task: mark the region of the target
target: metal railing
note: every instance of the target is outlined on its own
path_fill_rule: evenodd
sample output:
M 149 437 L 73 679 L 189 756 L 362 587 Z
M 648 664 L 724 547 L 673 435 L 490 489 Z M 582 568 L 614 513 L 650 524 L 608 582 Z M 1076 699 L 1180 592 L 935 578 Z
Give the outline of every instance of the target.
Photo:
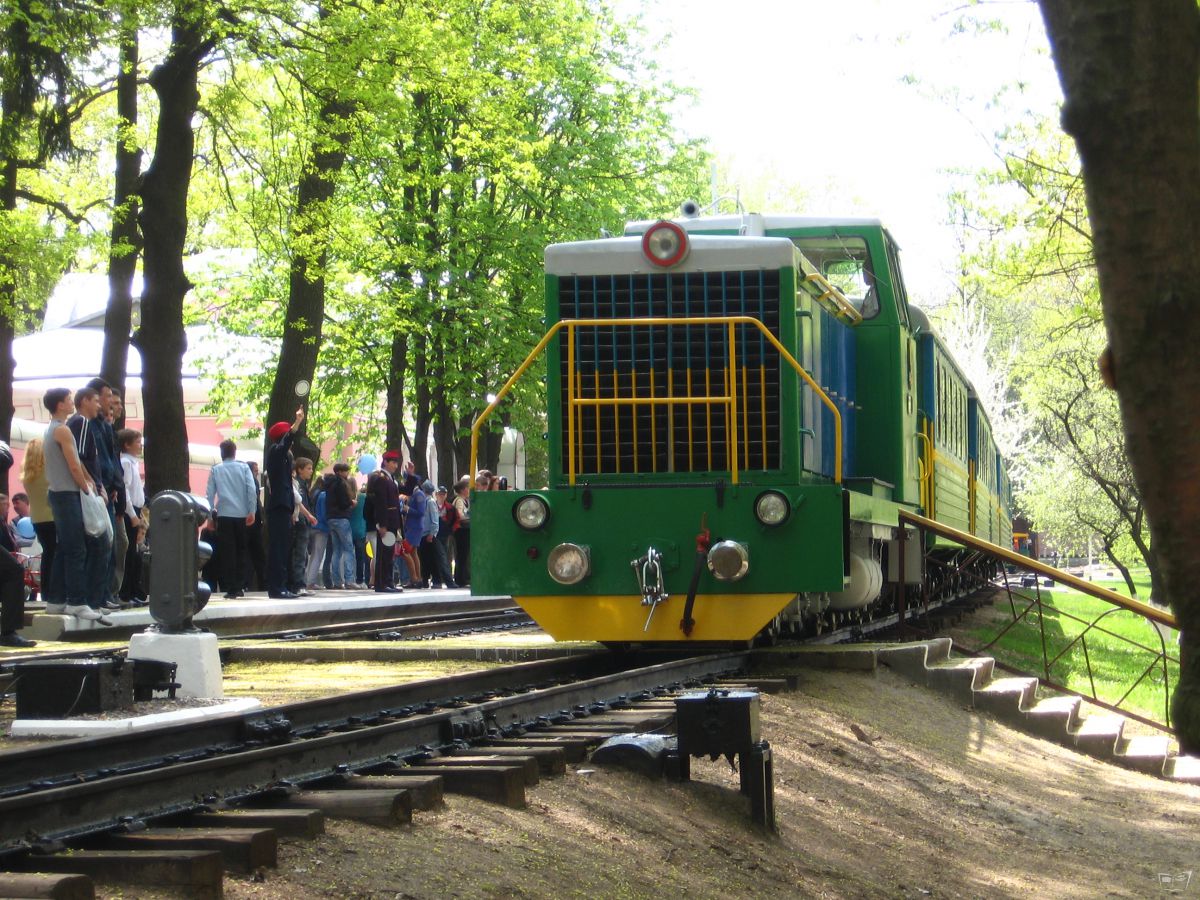
M 994 636 L 980 647 L 959 647 L 973 656 L 1004 649 L 1003 640 L 1023 626 L 1036 628 L 1040 639 L 1041 659 L 1040 672 L 1023 671 L 1001 659 L 996 664 L 1006 670 L 1034 676 L 1051 689 L 1088 698 L 1093 703 L 1153 727 L 1170 732 L 1171 668 L 1178 669 L 1179 658 L 1169 652 L 1162 627 L 1178 629 L 1175 617 L 1163 609 L 1139 602 L 1033 559 L 919 515 L 901 511 L 899 516 L 902 543 L 906 538 L 906 525 L 914 526 L 922 540 L 926 533 L 934 533 L 961 545 L 967 553 L 966 560 L 958 565 L 956 572 L 989 558 L 1001 564 L 1002 581 L 1009 603 L 1009 618 Z M 1148 662 L 1114 703 L 1100 698 L 1097 687 L 1095 658 L 1101 641 L 1115 641 L 1147 656 Z M 1046 578 L 1110 605 L 1090 620 L 1067 611 L 1042 597 L 1040 578 Z M 1132 711 L 1126 704 L 1135 690 L 1159 671 L 1162 677 L 1163 713 L 1161 720 Z M 1123 611 L 1140 617 L 1152 625 L 1159 642 L 1157 649 L 1106 627 L 1108 617 Z M 1068 686 L 1056 673 L 1067 668 L 1068 654 L 1077 649 L 1081 651 L 1089 692 Z M 1046 634 L 1047 620 L 1074 622 L 1083 627 L 1063 646 L 1052 649 Z M 1034 575 L 1033 594 L 1027 594 L 1010 580 L 1009 566 Z M 928 610 L 927 587 L 923 589 L 923 602 Z M 904 582 L 902 547 L 900 581 Z M 944 567 L 944 561 L 928 560 Z M 904 621 L 903 604 L 899 616 Z
M 568 319 L 555 322 L 472 425 L 471 436 L 470 469 L 472 483 L 476 472 L 479 435 L 481 428 L 511 389 L 560 331 L 566 329 L 567 383 L 566 387 L 568 484 L 575 485 L 577 474 L 576 417 L 582 409 L 604 406 L 665 406 L 707 404 L 725 406 L 731 426 L 728 433 L 730 480 L 733 485 L 739 484 L 738 443 L 738 384 L 739 360 L 737 326 L 749 326 L 757 330 L 761 335 L 798 374 L 832 414 L 834 427 L 834 482 L 842 482 L 842 425 L 840 412 L 836 405 L 778 339 L 760 320 L 749 316 L 655 317 L 620 319 Z M 576 394 L 575 361 L 576 331 L 582 328 L 604 328 L 670 326 L 708 326 L 725 325 L 728 329 L 728 367 L 718 394 L 650 397 L 625 396 L 603 397 L 583 397 Z

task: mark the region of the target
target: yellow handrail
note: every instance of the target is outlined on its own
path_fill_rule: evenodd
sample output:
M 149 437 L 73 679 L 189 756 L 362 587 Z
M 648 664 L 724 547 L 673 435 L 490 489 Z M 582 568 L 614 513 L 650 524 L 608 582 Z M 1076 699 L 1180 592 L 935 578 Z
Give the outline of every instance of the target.
M 805 281 L 814 282 L 824 289 L 824 293 L 817 298 L 818 302 L 827 299 L 831 299 L 841 312 L 846 315 L 853 326 L 863 322 L 863 316 L 845 296 L 842 292 L 835 287 L 821 274 L 816 271 L 806 276 Z
M 626 405 L 664 406 L 722 403 L 734 414 L 730 455 L 732 484 L 738 484 L 736 415 L 737 407 L 736 382 L 729 374 L 726 380 L 729 392 L 723 396 L 687 397 L 588 398 L 576 397 L 573 376 L 575 360 L 575 330 L 579 328 L 707 325 L 726 324 L 729 329 L 731 374 L 736 360 L 736 325 L 754 326 L 815 393 L 833 416 L 835 436 L 834 482 L 842 482 L 842 424 L 840 412 L 836 405 L 778 339 L 760 320 L 749 316 L 674 317 L 658 317 L 619 319 L 567 319 L 554 323 L 472 425 L 469 475 L 473 488 L 478 456 L 478 442 L 481 428 L 517 382 L 560 330 L 567 329 L 568 377 L 567 385 L 568 481 L 572 486 L 576 483 L 575 408 L 587 406 Z
M 1058 583 L 1142 616 L 1147 619 L 1174 628 L 1179 627 L 1173 614 L 1101 587 L 1078 577 L 940 522 L 901 509 L 897 514 L 900 525 L 910 524 L 920 529 L 932 532 L 970 549 L 983 551 L 1002 561 L 1052 579 Z
M 929 436 L 922 431 L 917 431 L 913 436 L 919 446 L 923 440 L 930 461 L 927 465 L 925 455 L 920 446 L 917 447 L 918 479 L 923 482 L 927 481 L 932 474 L 933 447 Z

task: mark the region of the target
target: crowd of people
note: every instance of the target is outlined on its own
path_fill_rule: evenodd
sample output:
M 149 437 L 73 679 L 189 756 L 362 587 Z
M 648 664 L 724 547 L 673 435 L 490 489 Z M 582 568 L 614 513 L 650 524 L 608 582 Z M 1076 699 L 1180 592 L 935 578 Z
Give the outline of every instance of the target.
M 201 534 L 215 548 L 202 577 L 229 600 L 253 590 L 266 590 L 270 598 L 291 599 L 322 590 L 373 589 L 377 592 L 399 592 L 407 588 L 456 588 L 470 585 L 470 477 L 461 477 L 450 492 L 418 474 L 414 462 L 389 449 L 376 469 L 373 456 L 359 460 L 360 485 L 344 461 L 317 477 L 312 459 L 293 456 L 293 437 L 305 418 L 301 407 L 292 423 L 280 422 L 269 428 L 264 474 L 254 461 L 239 461 L 233 440 L 220 443 L 221 460 L 210 472 L 206 491 L 211 515 Z M 141 569 L 142 547 L 148 534 L 148 511 L 141 471 L 142 433 L 114 427 L 123 412 L 122 396 L 98 377 L 79 391 L 52 387 L 42 399 L 51 419 L 43 437 L 28 441 L 20 476 L 25 491 L 10 498 L 0 493 L 0 646 L 29 647 L 36 643 L 16 633 L 23 623 L 25 569 L 17 555 L 36 538 L 41 547 L 41 590 L 47 612 L 112 625 L 105 612 L 147 604 Z M 483 469 L 475 477 L 476 490 L 506 489 L 504 480 Z M 19 520 L 29 533 L 20 533 L 14 523 Z
M 42 399 L 51 419 L 43 436 L 28 441 L 20 476 L 25 491 L 14 496 L 12 505 L 22 521 L 28 516 L 34 534 L 18 534 L 9 518 L 7 496 L 0 505 L 0 646 L 29 647 L 36 643 L 16 633 L 22 623 L 25 592 L 25 568 L 15 555 L 36 537 L 41 546 L 41 589 L 47 612 L 112 625 L 105 612 L 147 603 L 139 574 L 141 554 L 138 549 L 146 534 L 144 489 L 140 473 L 141 432 L 113 427 L 124 411 L 121 395 L 98 377 L 76 393 L 67 388 L 50 388 Z
M 215 515 L 210 534 L 215 550 L 204 579 L 224 591 L 227 598 L 242 596 L 246 590 L 265 590 L 270 598 L 291 599 L 324 590 L 367 590 L 398 593 L 406 588 L 456 588 L 470 585 L 470 478 L 460 478 L 452 492 L 419 475 L 413 462 L 403 463 L 399 450 L 384 453 L 377 469 L 369 454 L 358 461 L 361 484 L 345 461 L 318 475 L 312 459 L 293 455 L 293 437 L 305 418 L 301 408 L 292 423 L 278 422 L 269 428 L 265 472 L 261 478 L 256 464 L 236 461 L 236 445 L 229 441 L 222 444 L 222 462 L 212 469 L 207 494 Z M 504 480 L 483 469 L 476 476 L 477 490 L 502 489 Z

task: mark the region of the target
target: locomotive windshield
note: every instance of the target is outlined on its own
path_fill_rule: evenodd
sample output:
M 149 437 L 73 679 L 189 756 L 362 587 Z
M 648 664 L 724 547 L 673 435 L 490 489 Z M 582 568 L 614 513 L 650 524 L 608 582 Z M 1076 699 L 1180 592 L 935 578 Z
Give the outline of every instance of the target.
M 866 242 L 861 238 L 830 235 L 818 237 L 802 237 L 793 239 L 798 248 L 831 284 L 843 293 L 865 319 L 871 319 L 879 313 L 879 303 L 877 293 L 874 288 L 874 277 Z

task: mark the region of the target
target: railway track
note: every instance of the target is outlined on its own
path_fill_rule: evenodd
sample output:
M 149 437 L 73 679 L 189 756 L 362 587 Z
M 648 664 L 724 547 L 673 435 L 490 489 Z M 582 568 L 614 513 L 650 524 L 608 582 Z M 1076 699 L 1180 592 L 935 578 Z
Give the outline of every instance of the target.
M 0 867 L 63 870 L 87 865 L 91 853 L 131 854 L 143 863 L 154 846 L 218 845 L 226 857 L 215 862 L 218 888 L 223 867 L 238 867 L 248 826 L 277 820 L 282 828 L 295 828 L 299 813 L 254 809 L 262 805 L 324 809 L 333 814 L 382 822 L 407 821 L 413 808 L 440 802 L 442 789 L 475 794 L 510 805 L 524 805 L 524 781 L 533 770 L 562 771 L 564 758 L 576 761 L 612 733 L 666 726 L 674 716 L 669 693 L 748 670 L 750 650 L 684 658 L 603 653 L 531 663 L 264 709 L 192 725 L 70 741 L 0 754 Z M 240 635 L 283 642 L 356 638 L 395 640 L 465 630 L 531 624 L 515 610 L 408 617 Z M 895 615 L 838 629 L 798 643 L 834 643 L 881 637 L 896 626 Z
M 339 623 L 217 636 L 223 642 L 254 640 L 286 642 L 348 640 L 414 640 L 487 631 L 504 631 L 533 625 L 532 620 L 516 605 L 488 611 L 464 611 L 449 613 L 390 617 L 358 622 Z M 127 651 L 120 644 L 88 649 L 36 652 L 5 656 L 0 662 L 0 694 L 4 693 L 11 682 L 16 665 L 34 661 L 123 657 Z
M 54 851 L 64 842 L 99 833 L 136 830 L 153 818 L 233 804 L 355 774 L 396 773 L 402 766 L 468 744 L 506 740 L 568 722 L 586 731 L 588 718 L 628 705 L 631 697 L 704 683 L 747 667 L 749 652 L 719 654 L 630 665 L 609 654 L 516 665 L 488 671 L 286 705 L 184 728 L 168 727 L 126 735 L 70 741 L 0 754 L 0 853 L 19 857 L 31 850 Z
M 533 620 L 516 605 L 508 608 L 481 613 L 477 612 L 387 618 L 361 622 L 343 623 L 223 637 L 222 640 L 279 640 L 283 641 L 330 640 L 412 640 L 494 630 L 498 631 L 535 625 Z

